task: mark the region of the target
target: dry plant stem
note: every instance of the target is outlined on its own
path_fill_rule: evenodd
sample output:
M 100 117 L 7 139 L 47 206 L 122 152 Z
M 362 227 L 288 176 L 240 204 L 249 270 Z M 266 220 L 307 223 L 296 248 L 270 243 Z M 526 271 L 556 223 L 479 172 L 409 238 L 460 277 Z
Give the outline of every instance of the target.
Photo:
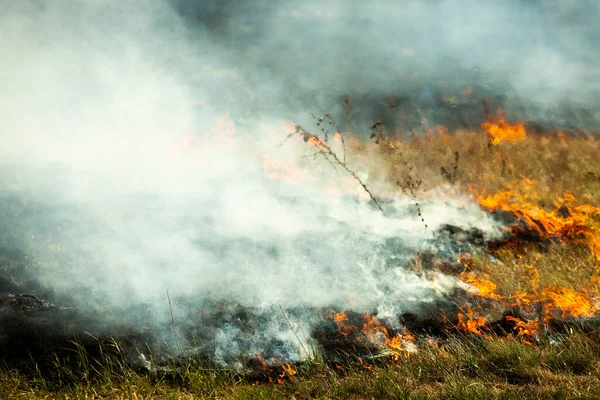
M 179 344 L 178 338 L 176 333 L 176 329 L 174 317 L 172 308 L 172 304 L 168 290 L 166 292 L 168 300 L 170 311 L 170 313 L 172 324 L 173 333 L 179 356 L 181 359 L 182 354 L 181 353 L 181 348 Z
M 280 304 L 279 307 L 290 328 L 294 334 L 300 345 L 308 357 L 310 355 L 306 348 L 300 339 L 292 325 L 282 306 Z
M 454 160 L 452 172 L 451 174 L 446 168 L 442 166 L 440 169 L 441 173 L 450 183 L 455 184 L 457 179 L 458 173 L 458 169 L 460 153 L 457 151 L 453 154 L 455 155 Z
M 306 141 L 313 139 L 315 146 L 319 149 L 317 153 L 323 155 L 328 161 L 330 156 L 333 160 L 351 175 L 361 186 L 370 197 L 371 199 L 382 213 L 384 215 L 386 214 L 381 205 L 374 195 L 362 180 L 357 176 L 355 172 L 348 168 L 345 162 L 341 160 L 337 155 L 325 141 L 319 137 L 307 131 L 302 127 L 298 125 L 296 128 L 296 132 L 302 135 Z
M 342 144 L 343 158 L 343 162 L 345 165 L 346 161 L 346 150 L 345 139 L 339 127 L 337 129 L 340 136 L 341 144 Z
M 410 174 L 414 167 L 413 166 L 409 166 L 408 162 L 404 158 L 402 152 L 397 153 L 404 159 L 403 163 L 409 170 L 408 174 L 404 175 L 403 182 L 397 181 L 397 185 L 401 188 L 402 192 L 413 200 L 416 207 L 417 211 L 419 217 L 423 223 L 426 229 L 428 229 L 428 226 L 422 214 L 420 205 L 416 199 L 416 191 L 421 185 L 422 181 L 418 180 L 414 181 L 412 176 Z

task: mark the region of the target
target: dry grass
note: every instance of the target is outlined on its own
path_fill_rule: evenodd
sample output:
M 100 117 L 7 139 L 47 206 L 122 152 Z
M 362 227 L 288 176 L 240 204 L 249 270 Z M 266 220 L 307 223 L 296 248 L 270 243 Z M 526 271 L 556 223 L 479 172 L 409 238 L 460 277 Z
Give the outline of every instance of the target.
M 458 132 L 452 135 L 424 136 L 399 139 L 387 139 L 375 144 L 349 146 L 349 160 L 358 160 L 359 165 L 370 165 L 369 174 L 372 180 L 387 180 L 392 183 L 410 172 L 423 181 L 422 190 L 432 189 L 451 184 L 441 171 L 442 166 L 450 173 L 454 168 L 456 152 L 459 156 L 455 185 L 464 189 L 476 189 L 480 194 L 494 193 L 524 178 L 536 180 L 538 184 L 539 204 L 551 206 L 558 196 L 568 189 L 581 203 L 600 204 L 600 165 L 597 158 L 600 153 L 600 141 L 595 136 L 588 138 L 579 138 L 528 136 L 522 141 L 514 144 L 504 143 L 490 146 L 487 134 L 480 132 Z M 376 152 L 383 157 L 384 169 L 379 161 L 369 164 L 364 158 Z
M 600 328 L 592 322 L 585 331 L 560 334 L 534 345 L 509 337 L 485 338 L 457 333 L 443 343 L 422 347 L 417 353 L 403 356 L 398 360 L 378 360 L 370 369 L 350 358 L 345 366 L 338 367 L 315 361 L 298 367 L 298 374 L 287 378 L 284 384 L 271 383 L 257 375 L 190 367 L 179 373 L 138 372 L 115 359 L 91 360 L 82 353 L 75 364 L 64 365 L 57 361 L 56 370 L 63 374 L 50 377 L 37 374 L 34 367 L 28 371 L 3 370 L 0 374 L 0 398 L 36 399 L 41 398 L 155 399 L 216 398 L 258 399 L 287 398 L 306 399 L 310 398 L 479 399 L 592 399 L 600 397 Z M 526 136 L 520 143 L 490 146 L 487 136 L 480 132 L 459 132 L 455 135 L 380 140 L 378 144 L 361 144 L 349 140 L 348 153 L 350 167 L 368 172 L 370 181 L 387 182 L 387 187 L 396 189 L 396 181 L 408 175 L 422 181 L 421 190 L 435 189 L 443 185 L 468 193 L 490 194 L 512 186 L 524 179 L 535 180 L 536 206 L 552 209 L 557 199 L 567 191 L 573 194 L 578 203 L 600 206 L 600 139 Z M 551 285 L 558 285 L 580 291 L 587 287 L 600 265 L 588 247 L 575 243 L 559 243 L 544 249 L 528 245 L 518 252 L 503 250 L 494 254 L 495 260 L 483 255 L 474 257 L 465 269 L 485 276 L 496 285 L 496 294 L 507 298 L 519 291 L 534 292 Z
M 422 182 L 420 189 L 424 192 L 442 187 L 449 193 L 458 192 L 478 196 L 484 196 L 511 188 L 518 188 L 523 181 L 531 180 L 531 203 L 537 207 L 550 211 L 556 208 L 556 204 L 567 192 L 573 195 L 577 205 L 584 204 L 600 207 L 600 141 L 596 136 L 576 138 L 560 136 L 543 137 L 530 135 L 520 142 L 513 144 L 505 143 L 490 145 L 487 135 L 481 132 L 458 132 L 453 136 L 445 135 L 381 140 L 376 144 L 350 146 L 349 160 L 356 160 L 356 165 L 367 165 L 370 181 L 386 181 L 388 190 L 398 190 L 394 183 L 408 175 Z M 469 270 L 485 274 L 496 285 L 499 294 L 506 296 L 520 290 L 533 290 L 537 287 L 557 285 L 580 290 L 597 272 L 600 264 L 587 246 L 573 243 L 556 243 L 542 250 L 535 246 L 524 247 L 517 252 L 512 249 L 502 249 L 494 255 L 497 261 L 491 262 L 487 255 L 472 260 Z

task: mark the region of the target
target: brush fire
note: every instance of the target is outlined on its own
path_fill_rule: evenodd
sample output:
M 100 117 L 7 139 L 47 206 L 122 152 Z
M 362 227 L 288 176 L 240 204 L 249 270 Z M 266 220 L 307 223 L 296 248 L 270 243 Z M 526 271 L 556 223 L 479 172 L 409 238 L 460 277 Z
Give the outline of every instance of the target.
M 238 135 L 234 122 L 221 115 L 206 135 L 188 136 L 169 150 L 168 158 L 190 170 L 216 167 L 210 155 L 220 151 L 256 164 L 243 179 L 259 179 L 287 204 L 281 226 L 274 226 L 269 213 L 261 213 L 248 197 L 244 201 L 254 215 L 246 222 L 260 225 L 262 230 L 278 232 L 255 239 L 240 231 L 237 237 L 227 237 L 205 217 L 204 228 L 211 230 L 212 244 L 241 267 L 228 264 L 217 276 L 230 287 L 259 286 L 246 297 L 193 294 L 173 295 L 171 339 L 159 326 L 83 325 L 85 310 L 65 304 L 52 303 L 29 293 L 21 293 L 21 278 L 5 258 L 5 271 L 12 282 L 4 281 L 3 309 L 6 317 L 4 348 L 9 354 L 22 342 L 20 329 L 33 329 L 48 316 L 73 326 L 65 332 L 48 334 L 58 344 L 68 336 L 96 329 L 95 335 L 111 335 L 108 326 L 129 343 L 130 361 L 155 369 L 171 357 L 200 357 L 218 365 L 261 369 L 272 383 L 293 380 L 298 366 L 318 352 L 340 366 L 348 355 L 355 355 L 364 368 L 383 359 L 393 363 L 456 334 L 477 335 L 493 341 L 513 337 L 533 346 L 566 328 L 595 318 L 600 309 L 597 273 L 600 208 L 578 201 L 570 191 L 557 196 L 551 206 L 540 205 L 539 181 L 522 175 L 503 179 L 503 186 L 495 191 L 479 182 L 441 184 L 434 188 L 422 188 L 414 167 L 404 161 L 404 176 L 394 184 L 394 177 L 372 180 L 366 170 L 388 164 L 405 149 L 436 139 L 426 134 L 414 140 L 393 134 L 376 144 L 365 142 L 351 133 L 318 131 L 318 135 L 299 125 L 292 129 L 288 121 L 270 127 L 269 145 L 248 159 L 248 151 L 254 147 L 252 141 Z M 590 283 L 579 287 L 564 286 L 542 276 L 536 265 L 526 265 L 530 254 L 537 255 L 573 247 L 588 255 Z M 500 144 L 498 131 L 483 123 L 481 132 L 457 133 L 444 141 L 451 145 L 466 138 Z M 38 206 L 14 195 L 3 199 L 13 208 L 4 218 L 13 218 L 13 224 L 27 224 L 21 218 Z M 75 245 L 68 236 L 59 244 L 49 235 L 42 239 L 48 256 Z M 156 340 L 142 362 L 133 356 L 134 348 L 155 335 L 165 335 L 161 346 Z M 539 146 L 539 139 L 521 134 L 518 141 L 506 139 L 505 151 L 514 145 Z M 506 281 L 502 269 L 521 269 L 518 286 Z M 241 260 L 226 253 L 239 245 L 246 256 Z M 131 221 L 151 215 L 129 209 Z M 300 200 L 309 204 L 307 211 L 293 206 Z M 288 267 L 297 270 L 290 282 Z M 323 119 L 317 117 L 315 128 L 320 129 Z M 59 219 L 53 223 L 72 229 Z M 240 355 L 251 360 L 240 365 Z M 197 279 L 207 279 L 198 269 Z M 138 331 L 123 335 L 122 329 Z M 279 206 L 269 210 L 275 216 Z M 146 362 L 154 355 L 153 365 Z
M 31 359 L 50 372 L 54 358 L 68 353 L 75 343 L 92 352 L 102 343 L 117 343 L 128 364 L 147 371 L 178 370 L 191 360 L 214 368 L 242 371 L 262 382 L 285 384 L 297 380 L 309 362 L 319 359 L 342 374 L 353 363 L 366 371 L 376 366 L 409 362 L 424 349 L 443 349 L 451 340 L 516 341 L 532 347 L 549 346 L 576 328 L 584 331 L 597 323 L 600 312 L 600 198 L 598 120 L 587 108 L 570 108 L 571 123 L 558 123 L 560 112 L 537 109 L 524 99 L 522 105 L 480 81 L 484 78 L 439 80 L 430 88 L 396 85 L 392 94 L 368 87 L 342 94 L 321 115 L 322 105 L 302 99 L 301 87 L 256 119 L 239 110 L 259 103 L 240 91 L 254 79 L 260 79 L 265 100 L 272 94 L 267 75 L 232 72 L 224 79 L 232 93 L 223 93 L 210 79 L 202 82 L 207 100 L 190 107 L 188 88 L 177 85 L 166 69 L 156 73 L 138 52 L 119 47 L 119 62 L 99 56 L 89 78 L 81 78 L 95 94 L 88 100 L 103 107 L 74 106 L 67 112 L 60 103 L 43 110 L 31 105 L 41 121 L 29 124 L 15 117 L 7 123 L 18 133 L 8 140 L 0 170 L 0 352 L 9 367 L 20 368 Z M 206 74 L 233 56 L 223 50 L 237 39 L 233 36 L 218 47 L 211 36 L 201 40 L 216 53 L 201 66 Z M 247 55 L 240 64 L 269 65 L 268 55 Z M 63 58 L 73 60 L 86 51 L 73 43 L 73 54 L 66 50 Z M 190 43 L 173 41 L 176 50 L 197 51 Z M 119 75 L 139 94 L 124 93 Z M 181 76 L 189 76 L 193 67 L 175 66 Z M 178 120 L 198 112 L 198 120 L 187 120 Z M 272 80 L 287 82 L 284 72 Z M 70 136 L 71 123 L 79 134 Z M 98 117 L 106 108 L 109 118 Z

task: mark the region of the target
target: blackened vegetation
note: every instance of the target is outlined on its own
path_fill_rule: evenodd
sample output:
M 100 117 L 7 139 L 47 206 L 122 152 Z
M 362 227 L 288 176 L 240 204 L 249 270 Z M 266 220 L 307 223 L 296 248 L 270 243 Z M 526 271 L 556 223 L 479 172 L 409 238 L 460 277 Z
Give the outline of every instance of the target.
M 77 358 L 78 351 L 84 351 L 87 358 L 96 359 L 113 354 L 115 350 L 122 352 L 122 358 L 133 366 L 137 366 L 136 357 L 136 348 L 144 348 L 145 342 L 154 346 L 154 351 L 159 354 L 158 344 L 151 341 L 149 333 L 139 328 L 121 325 L 105 326 L 98 324 L 105 316 L 98 313 L 83 312 L 74 307 L 59 306 L 29 294 L 20 294 L 12 292 L 2 292 L 0 296 L 0 354 L 2 354 L 2 362 L 7 366 L 28 371 L 35 365 L 39 373 L 50 376 L 56 373 L 55 367 L 58 359 L 63 365 L 82 361 Z M 117 342 L 119 347 L 113 346 Z
M 156 331 L 134 323 L 127 326 L 98 321 L 111 321 L 106 315 L 79 310 L 75 304 L 56 304 L 38 295 L 39 289 L 32 283 L 18 285 L 5 278 L 15 272 L 14 267 L 23 265 L 22 254 L 4 250 L 2 254 L 5 272 L 0 293 L 0 352 L 3 362 L 12 367 L 29 369 L 34 361 L 41 373 L 52 376 L 57 358 L 71 362 L 78 362 L 75 355 L 84 350 L 91 359 L 104 357 L 108 354 L 121 357 L 134 367 L 149 369 L 148 360 L 152 359 L 154 369 L 169 367 L 185 361 L 178 356 L 177 350 L 156 339 Z M 265 351 L 245 360 L 243 367 L 263 371 L 266 365 L 276 366 L 288 362 L 298 362 L 301 344 L 293 347 L 267 333 L 264 328 L 275 323 L 281 332 L 289 328 L 290 322 L 309 319 L 316 321 L 314 332 L 305 332 L 317 342 L 321 353 L 330 364 L 341 363 L 349 354 L 365 358 L 374 357 L 381 349 L 378 344 L 368 341 L 361 330 L 365 314 L 347 310 L 348 325 L 358 327 L 340 333 L 339 325 L 332 319 L 332 309 L 291 308 L 285 310 L 285 316 L 281 314 L 281 309 L 274 306 L 269 309 L 247 307 L 228 302 L 195 303 L 194 299 L 174 298 L 175 306 L 196 309 L 196 320 L 177 321 L 177 333 L 190 351 L 185 352 L 184 357 L 221 368 L 235 365 L 240 359 L 240 354 L 251 354 L 257 337 Z M 430 303 L 415 303 L 412 311 L 399 315 L 395 325 L 406 328 L 420 340 L 428 337 L 445 338 L 458 322 L 454 316 L 464 311 L 464 304 L 472 304 L 485 311 L 491 332 L 510 333 L 515 324 L 506 320 L 505 315 L 520 317 L 519 310 L 507 310 L 501 303 L 491 299 L 483 299 L 459 289 Z M 506 213 L 497 213 L 496 217 L 512 223 L 513 229 L 503 241 L 488 242 L 478 229 L 467 230 L 447 224 L 434 233 L 439 253 L 419 255 L 425 271 L 451 268 L 455 274 L 463 267 L 456 262 L 457 256 L 463 253 L 515 244 L 524 241 L 544 243 L 516 217 Z M 577 322 L 555 323 L 557 331 L 565 330 Z M 222 351 L 214 342 L 219 340 L 229 341 Z M 390 337 L 398 333 L 388 324 L 384 325 Z M 248 341 L 228 339 L 231 332 L 235 332 L 235 338 L 248 337 Z M 126 310 L 134 314 L 138 310 Z
M 494 218 L 504 224 L 506 228 L 505 234 L 502 238 L 491 241 L 487 243 L 487 248 L 490 253 L 508 247 L 515 251 L 532 245 L 537 246 L 540 251 L 546 251 L 552 243 L 561 241 L 561 237 L 554 235 L 550 235 L 542 223 L 532 218 L 531 219 L 535 226 L 533 226 L 518 216 L 508 211 L 501 210 L 497 210 L 491 213 Z M 563 218 L 568 218 L 570 214 L 569 208 L 563 205 L 558 211 L 558 215 Z
M 486 240 L 482 232 L 474 228 L 467 230 L 463 228 L 447 224 L 440 227 L 436 234 L 436 247 L 441 250 L 435 254 L 438 259 L 440 254 L 447 254 L 452 257 L 457 254 L 467 253 L 475 248 L 485 248 L 487 252 L 492 254 L 496 251 L 509 248 L 514 252 L 532 245 L 537 247 L 542 252 L 547 250 L 554 243 L 562 241 L 562 237 L 549 234 L 542 223 L 530 217 L 535 226 L 532 225 L 512 212 L 501 210 L 490 212 L 491 216 L 505 227 L 504 234 L 498 239 Z M 571 215 L 567 206 L 563 205 L 557 210 L 557 215 L 562 218 L 567 218 Z
M 77 363 L 82 351 L 91 359 L 99 359 L 108 355 L 121 358 L 130 365 L 143 369 L 171 368 L 190 359 L 220 368 L 239 365 L 241 354 L 255 354 L 241 363 L 240 367 L 265 371 L 265 365 L 258 357 L 262 357 L 268 365 L 298 362 L 302 346 L 300 337 L 296 347 L 266 332 L 265 327 L 275 325 L 276 331 L 291 331 L 290 322 L 308 320 L 317 322 L 313 331 L 303 333 L 315 340 L 321 352 L 331 364 L 342 362 L 349 353 L 365 358 L 374 356 L 381 349 L 357 330 L 341 336 L 338 324 L 331 318 L 332 308 L 286 308 L 283 316 L 280 307 L 262 308 L 245 307 L 234 302 L 203 302 L 196 298 L 174 298 L 174 307 L 191 310 L 194 317 L 177 321 L 177 334 L 184 343 L 184 361 L 179 357 L 177 348 L 165 344 L 173 338 L 159 335 L 158 331 L 171 332 L 171 325 L 150 328 L 143 324 L 143 305 L 117 311 L 122 315 L 138 316 L 128 325 L 111 322 L 110 312 L 102 313 L 79 309 L 77 305 L 41 286 L 31 278 L 35 273 L 42 273 L 44 268 L 28 255 L 28 245 L 17 235 L 17 231 L 29 232 L 32 223 L 38 228 L 36 235 L 48 234 L 60 227 L 62 232 L 69 231 L 68 223 L 36 217 L 45 213 L 32 205 L 24 204 L 18 197 L 2 198 L 4 207 L 0 207 L 0 270 L 0 351 L 2 362 L 11 367 L 32 371 L 34 363 L 41 373 L 54 376 L 57 357 L 64 363 Z M 465 229 L 451 225 L 444 225 L 435 232 L 432 247 L 437 251 L 412 256 L 419 259 L 425 273 L 442 270 L 456 275 L 465 269 L 456 259 L 462 254 L 536 244 L 543 250 L 555 239 L 544 234 L 542 223 L 533 228 L 513 213 L 495 212 L 493 216 L 510 228 L 501 240 L 489 241 L 478 229 Z M 439 296 L 430 303 L 417 302 L 394 321 L 388 321 L 385 327 L 390 336 L 400 333 L 391 326 L 406 328 L 420 340 L 428 337 L 445 338 L 458 322 L 455 317 L 459 313 L 465 313 L 465 304 L 470 304 L 487 316 L 491 333 L 513 332 L 514 322 L 505 320 L 507 315 L 521 318 L 520 311 L 511 309 L 492 299 L 484 299 L 457 288 L 453 293 Z M 381 251 L 391 261 L 386 268 L 395 268 L 394 257 L 405 252 L 400 239 L 396 242 L 390 240 Z M 551 321 L 552 331 L 566 331 L 574 326 L 585 330 L 577 321 Z M 347 309 L 348 323 L 361 328 L 364 315 Z M 418 181 L 408 175 L 403 180 L 408 190 L 418 189 Z M 571 211 L 565 206 L 559 210 L 559 216 L 568 217 Z M 319 137 L 300 130 L 308 142 Z M 257 339 L 263 350 L 262 354 L 256 353 Z M 328 125 L 333 125 L 333 121 L 322 119 Z M 56 210 L 48 215 L 62 214 Z M 378 317 L 373 309 L 371 316 Z

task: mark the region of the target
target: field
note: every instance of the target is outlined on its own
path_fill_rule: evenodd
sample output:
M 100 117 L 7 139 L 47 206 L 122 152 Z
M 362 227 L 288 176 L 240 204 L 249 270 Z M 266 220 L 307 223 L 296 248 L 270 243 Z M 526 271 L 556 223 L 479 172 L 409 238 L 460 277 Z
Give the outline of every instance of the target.
M 600 51 L 599 0 L 518 0 L 292 1 L 240 0 L 62 1 L 23 0 L 2 2 L 0 21 L 0 77 L 4 77 L 0 99 L 0 399 L 184 399 L 188 398 L 377 399 L 600 399 Z
M 512 125 L 499 123 L 500 130 L 447 132 L 442 128 L 415 137 L 396 137 L 374 132 L 370 141 L 336 136 L 331 141 L 344 141 L 344 159 L 333 160 L 352 173 L 368 173 L 369 179 L 356 195 L 372 195 L 381 201 L 393 196 L 410 196 L 420 214 L 419 202 L 425 196 L 464 193 L 477 199 L 483 208 L 504 218 L 509 229 L 503 240 L 490 243 L 451 262 L 426 262 L 416 257 L 410 268 L 423 276 L 441 271 L 461 279 L 467 288 L 454 296 L 454 315 L 433 315 L 430 320 L 404 321 L 406 331 L 393 331 L 368 315 L 353 315 L 342 310 L 331 317 L 345 346 L 336 359 L 314 350 L 309 361 L 294 363 L 245 360 L 246 369 L 222 369 L 192 360 L 174 359 L 168 368 L 144 370 L 127 362 L 118 341 L 104 340 L 94 352 L 79 344 L 55 357 L 49 369 L 38 367 L 36 359 L 25 360 L 17 367 L 6 363 L 0 374 L 0 398 L 95 398 L 102 399 L 215 398 L 264 399 L 281 398 L 352 398 L 528 399 L 532 398 L 587 399 L 600 398 L 600 326 L 598 322 L 600 287 L 600 163 L 600 141 L 594 135 L 576 137 L 560 133 L 519 135 Z M 295 132 L 326 159 L 334 145 L 300 127 Z M 369 343 L 360 350 L 352 350 L 362 342 Z M 428 215 L 423 212 L 422 220 L 427 225 Z

